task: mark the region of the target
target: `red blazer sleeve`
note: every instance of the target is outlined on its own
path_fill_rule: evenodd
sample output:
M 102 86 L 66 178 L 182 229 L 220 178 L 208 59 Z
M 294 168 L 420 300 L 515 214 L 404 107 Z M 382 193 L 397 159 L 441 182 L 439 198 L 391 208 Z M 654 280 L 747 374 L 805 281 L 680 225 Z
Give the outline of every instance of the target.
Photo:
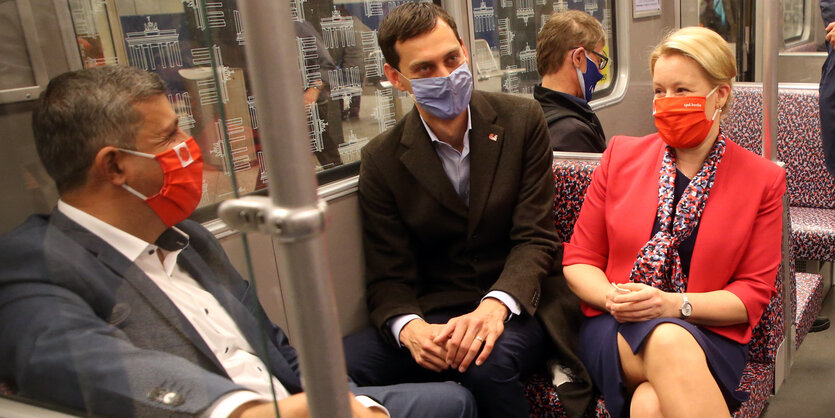
M 732 274 L 730 280 L 724 289 L 733 293 L 741 300 L 747 309 L 748 325 L 745 340 L 750 339 L 750 333 L 759 321 L 775 290 L 774 283 L 782 256 L 781 252 L 783 227 L 783 202 L 782 198 L 786 190 L 785 172 L 780 168 L 771 185 L 764 192 L 757 215 L 752 226 L 751 236 L 739 262 Z

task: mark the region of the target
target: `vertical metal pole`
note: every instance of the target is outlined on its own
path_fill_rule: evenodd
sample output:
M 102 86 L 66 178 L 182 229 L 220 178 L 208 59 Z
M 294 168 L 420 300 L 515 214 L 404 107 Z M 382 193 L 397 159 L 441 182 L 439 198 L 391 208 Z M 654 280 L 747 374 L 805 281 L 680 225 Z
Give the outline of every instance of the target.
M 260 136 L 269 171 L 269 189 L 273 210 L 289 213 L 314 213 L 323 207 L 317 205 L 317 186 L 303 109 L 301 76 L 297 64 L 296 37 L 286 1 L 255 2 L 245 0 L 239 2 L 246 35 L 246 58 L 259 112 Z M 322 233 L 318 228 L 303 236 L 292 236 L 292 224 L 286 228 L 279 221 L 272 226 L 278 242 L 277 259 L 279 274 L 286 287 L 289 302 L 288 319 L 293 332 L 293 342 L 298 351 L 311 417 L 350 417 L 346 371 L 333 292 L 326 261 Z
M 763 145 L 762 155 L 766 158 L 776 161 L 777 157 L 777 149 L 776 145 L 777 135 L 778 80 L 777 63 L 782 34 L 782 8 L 779 2 L 768 6 L 761 4 L 759 6 L 764 14 L 763 28 L 764 32 L 763 43 L 763 91 Z

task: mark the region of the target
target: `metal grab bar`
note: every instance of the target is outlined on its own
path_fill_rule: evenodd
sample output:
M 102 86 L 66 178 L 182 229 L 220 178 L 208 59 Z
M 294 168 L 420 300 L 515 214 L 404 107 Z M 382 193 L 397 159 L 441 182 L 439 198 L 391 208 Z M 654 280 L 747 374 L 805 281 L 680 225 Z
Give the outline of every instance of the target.
M 246 58 L 259 112 L 260 136 L 269 174 L 269 197 L 251 197 L 226 201 L 219 207 L 219 216 L 231 227 L 244 231 L 259 231 L 272 235 L 277 241 L 276 255 L 278 270 L 289 302 L 288 319 L 299 356 L 310 414 L 314 417 L 350 417 L 347 376 L 334 295 L 326 260 L 322 233 L 326 222 L 326 204 L 317 198 L 317 187 L 303 109 L 301 75 L 297 63 L 295 34 L 287 2 L 263 2 L 239 1 L 246 34 Z

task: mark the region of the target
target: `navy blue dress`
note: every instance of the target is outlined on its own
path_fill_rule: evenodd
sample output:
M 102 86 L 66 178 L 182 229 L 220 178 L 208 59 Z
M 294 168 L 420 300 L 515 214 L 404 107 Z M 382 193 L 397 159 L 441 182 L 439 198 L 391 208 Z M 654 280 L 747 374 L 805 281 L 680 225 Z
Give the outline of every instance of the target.
M 684 328 L 692 334 L 705 353 L 710 371 L 717 382 L 731 412 L 735 411 L 748 397 L 747 392 L 737 390 L 748 356 L 748 345 L 733 341 L 708 330 L 678 318 L 659 318 L 643 322 L 619 324 L 608 312 L 594 317 L 586 318 L 581 326 L 579 356 L 586 366 L 596 387 L 603 394 L 606 408 L 613 417 L 629 417 L 631 395 L 627 391 L 621 375 L 621 368 L 617 345 L 617 333 L 621 334 L 636 354 L 641 348 L 646 338 L 656 326 L 662 323 L 674 323 Z M 689 275 L 690 263 L 698 228 L 679 245 L 679 253 L 684 274 Z M 674 201 L 675 208 L 690 180 L 677 169 L 676 174 Z M 660 230 L 660 225 L 656 220 L 651 237 Z

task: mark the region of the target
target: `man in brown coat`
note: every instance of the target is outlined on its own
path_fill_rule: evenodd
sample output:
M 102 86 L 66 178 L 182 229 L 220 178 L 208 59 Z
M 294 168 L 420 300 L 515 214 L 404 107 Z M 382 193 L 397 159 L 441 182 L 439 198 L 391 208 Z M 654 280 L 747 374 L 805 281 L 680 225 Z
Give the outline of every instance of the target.
M 399 90 L 409 92 L 416 101 L 415 109 L 390 130 L 371 141 L 363 150 L 358 197 L 362 211 L 368 287 L 367 296 L 373 328 L 345 338 L 349 373 L 359 384 L 445 380 L 456 380 L 473 392 L 481 416 L 509 417 L 530 415 L 522 381 L 528 374 L 544 368 L 544 359 L 556 342 L 557 351 L 582 379 L 585 373 L 572 351 L 570 322 L 557 296 L 573 301 L 559 272 L 558 241 L 552 218 L 554 187 L 547 127 L 540 106 L 534 101 L 511 96 L 473 91 L 468 55 L 451 17 L 441 8 L 427 3 L 407 3 L 392 11 L 379 26 L 379 42 L 387 62 L 384 68 L 388 80 Z M 565 387 L 569 408 L 581 412 L 588 398 L 588 378 Z M 540 322 L 535 313 L 546 314 Z

